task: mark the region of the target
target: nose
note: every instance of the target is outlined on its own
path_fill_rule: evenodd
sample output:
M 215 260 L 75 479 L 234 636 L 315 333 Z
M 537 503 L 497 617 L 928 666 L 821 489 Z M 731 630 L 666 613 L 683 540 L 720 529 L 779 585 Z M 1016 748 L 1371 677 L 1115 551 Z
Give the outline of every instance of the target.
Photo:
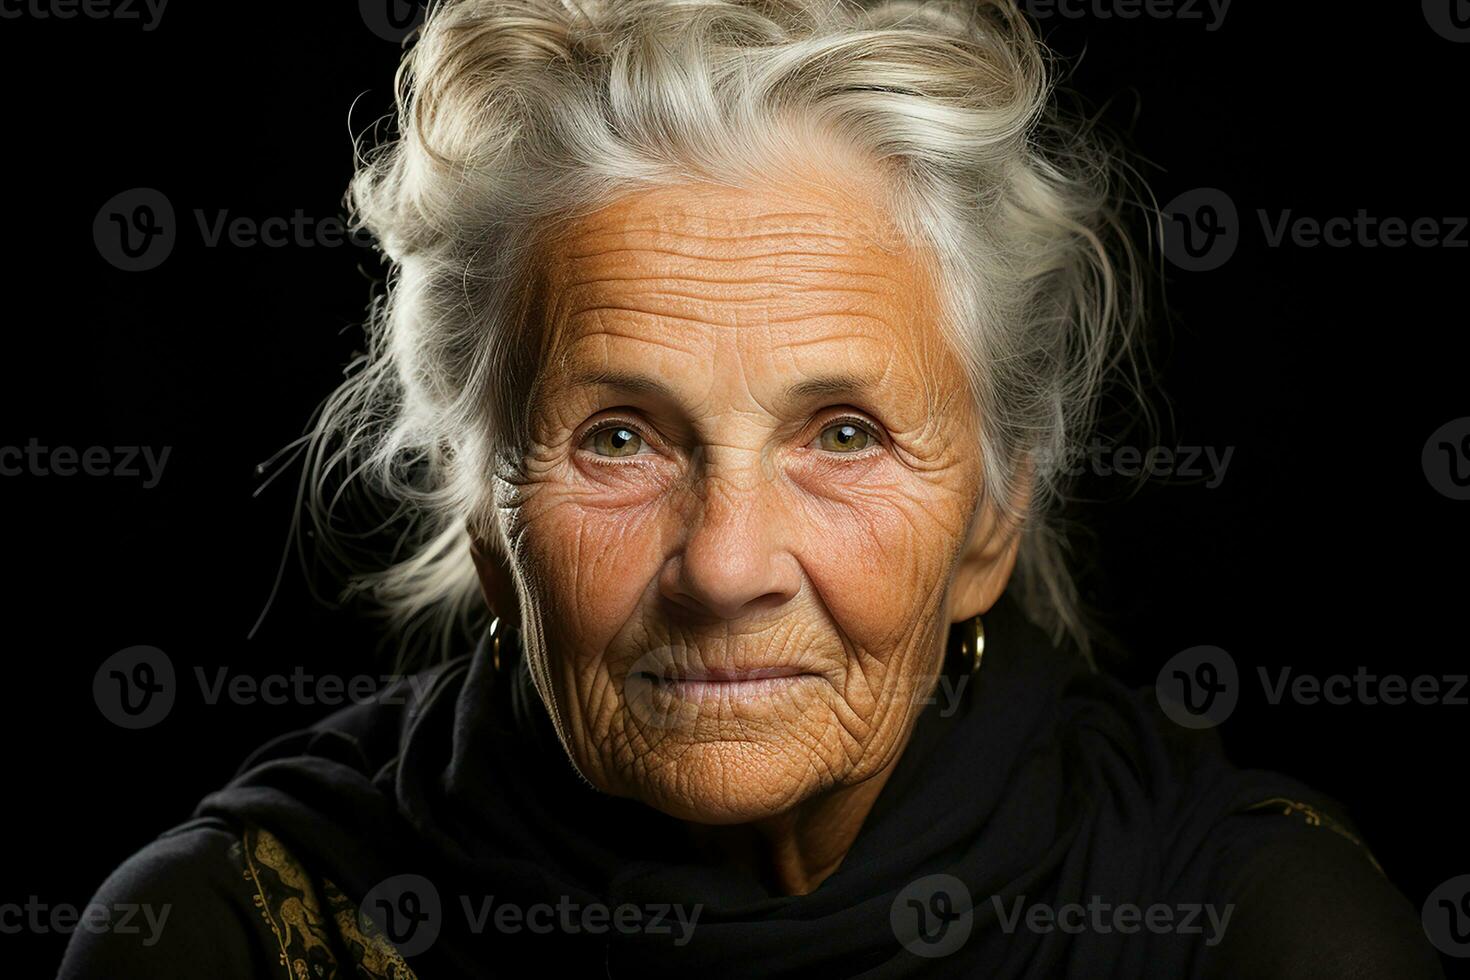
M 733 620 L 756 611 L 769 612 L 795 597 L 800 587 L 800 566 L 786 545 L 791 529 L 778 511 L 777 488 L 756 472 L 738 480 L 707 475 L 698 491 L 699 505 L 685 534 L 683 547 L 665 564 L 660 575 L 660 591 L 671 602 L 695 614 Z

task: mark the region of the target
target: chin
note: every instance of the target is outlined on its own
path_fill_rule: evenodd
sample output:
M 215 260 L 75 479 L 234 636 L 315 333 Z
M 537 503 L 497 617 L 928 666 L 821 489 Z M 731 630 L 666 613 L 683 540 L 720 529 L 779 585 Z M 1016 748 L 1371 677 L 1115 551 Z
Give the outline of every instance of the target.
M 646 773 L 632 796 L 676 819 L 711 825 L 745 824 L 784 814 L 832 786 L 832 779 L 809 752 L 776 749 L 758 742 L 725 741 L 691 744 L 676 769 L 672 764 Z

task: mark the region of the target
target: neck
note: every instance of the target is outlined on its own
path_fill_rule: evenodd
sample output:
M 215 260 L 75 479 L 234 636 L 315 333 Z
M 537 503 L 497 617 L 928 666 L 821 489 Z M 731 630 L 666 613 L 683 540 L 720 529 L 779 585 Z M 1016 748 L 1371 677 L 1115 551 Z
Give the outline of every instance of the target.
M 803 895 L 811 892 L 840 867 L 900 757 L 901 751 L 883 770 L 863 782 L 831 790 L 782 813 L 744 824 L 714 826 L 689 823 L 692 838 L 714 858 L 755 871 L 777 892 L 787 895 Z

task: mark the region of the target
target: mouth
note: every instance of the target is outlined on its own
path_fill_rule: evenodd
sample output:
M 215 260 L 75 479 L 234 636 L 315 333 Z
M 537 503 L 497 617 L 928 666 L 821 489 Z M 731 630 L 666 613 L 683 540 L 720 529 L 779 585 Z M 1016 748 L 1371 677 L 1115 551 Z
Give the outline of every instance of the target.
M 726 668 L 671 669 L 663 675 L 645 671 L 638 672 L 639 679 L 672 696 L 691 701 L 732 701 L 739 702 L 761 700 L 782 694 L 821 676 L 809 670 L 791 666 L 742 669 Z

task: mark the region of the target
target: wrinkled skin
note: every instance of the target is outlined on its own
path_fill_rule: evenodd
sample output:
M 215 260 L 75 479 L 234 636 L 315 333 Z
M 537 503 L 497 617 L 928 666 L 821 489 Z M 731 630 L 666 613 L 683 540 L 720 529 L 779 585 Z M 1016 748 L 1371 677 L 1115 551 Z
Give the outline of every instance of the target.
M 879 220 L 872 187 L 857 174 L 828 191 L 794 177 L 752 190 L 692 183 L 634 193 L 577 222 L 544 257 L 544 358 L 530 407 L 532 441 L 521 476 L 498 487 L 499 519 L 514 556 L 510 569 L 475 549 L 488 600 L 504 614 L 523 592 L 546 634 L 530 651 L 547 666 L 566 750 L 591 784 L 697 824 L 740 828 L 724 852 L 742 851 L 788 893 L 808 892 L 836 868 L 902 749 L 940 668 L 948 626 L 990 608 L 1014 567 L 1017 535 L 984 505 L 976 417 L 957 361 L 938 331 L 931 265 Z M 871 386 L 789 394 L 791 384 L 836 375 L 853 375 Z M 601 371 L 659 381 L 663 391 L 585 381 Z M 725 682 L 727 671 L 780 667 L 794 676 Z

